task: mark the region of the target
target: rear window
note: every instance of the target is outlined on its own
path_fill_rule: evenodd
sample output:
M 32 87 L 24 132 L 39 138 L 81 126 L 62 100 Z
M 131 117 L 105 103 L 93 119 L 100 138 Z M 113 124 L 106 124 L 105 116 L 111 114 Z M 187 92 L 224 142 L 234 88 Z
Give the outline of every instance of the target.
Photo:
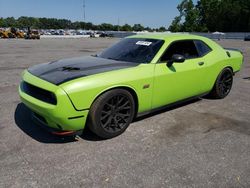
M 199 54 L 199 56 L 203 56 L 207 54 L 211 51 L 211 49 L 208 45 L 203 42 L 199 40 L 195 40 L 194 42 L 195 42 L 196 47 Z

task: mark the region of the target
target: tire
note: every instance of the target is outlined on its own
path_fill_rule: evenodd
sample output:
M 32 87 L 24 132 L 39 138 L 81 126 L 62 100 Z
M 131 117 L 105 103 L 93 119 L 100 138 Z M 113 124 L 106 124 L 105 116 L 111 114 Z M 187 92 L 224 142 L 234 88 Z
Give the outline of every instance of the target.
M 13 34 L 12 33 L 8 33 L 8 38 L 15 38 Z
M 209 93 L 209 97 L 216 99 L 222 99 L 226 97 L 230 92 L 232 87 L 233 81 L 233 73 L 231 69 L 230 68 L 226 68 L 222 70 L 222 71 L 219 75 L 213 88 L 210 94 Z
M 132 121 L 134 117 L 135 111 L 135 103 L 133 97 L 129 91 L 121 89 L 115 89 L 106 92 L 96 99 L 92 105 L 90 110 L 87 124 L 90 130 L 97 135 L 102 138 L 107 139 L 115 137 L 123 133 L 127 129 L 129 125 Z

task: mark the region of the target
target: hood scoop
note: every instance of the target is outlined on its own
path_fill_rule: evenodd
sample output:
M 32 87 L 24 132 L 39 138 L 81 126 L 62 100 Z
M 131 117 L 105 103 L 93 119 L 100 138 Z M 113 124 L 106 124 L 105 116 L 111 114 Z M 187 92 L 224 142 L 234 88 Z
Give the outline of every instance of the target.
M 64 66 L 63 68 L 62 66 L 62 71 L 73 72 L 73 71 L 77 71 L 82 70 L 78 67 L 76 67 Z

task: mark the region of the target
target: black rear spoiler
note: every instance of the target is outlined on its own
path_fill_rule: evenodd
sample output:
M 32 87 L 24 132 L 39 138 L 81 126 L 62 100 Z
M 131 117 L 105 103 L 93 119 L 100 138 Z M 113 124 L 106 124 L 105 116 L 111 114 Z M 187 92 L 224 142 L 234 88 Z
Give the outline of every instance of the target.
M 238 49 L 232 48 L 224 48 L 226 51 L 226 53 L 230 59 L 231 55 L 229 51 L 236 51 L 241 53 L 243 57 L 243 63 L 244 61 L 244 55 L 242 51 Z
M 226 50 L 233 51 L 237 51 L 241 53 L 242 55 L 243 53 L 240 49 L 232 48 L 223 48 Z

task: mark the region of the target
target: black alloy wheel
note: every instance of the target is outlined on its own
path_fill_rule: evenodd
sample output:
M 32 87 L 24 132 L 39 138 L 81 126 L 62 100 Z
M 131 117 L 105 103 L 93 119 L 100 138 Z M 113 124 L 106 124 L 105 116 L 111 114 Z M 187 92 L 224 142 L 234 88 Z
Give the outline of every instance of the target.
M 225 68 L 219 75 L 213 88 L 213 89 L 209 95 L 210 96 L 213 98 L 218 99 L 222 99 L 226 97 L 230 92 L 233 84 L 233 73 L 231 69 L 229 68 Z
M 224 74 L 222 74 L 218 82 L 219 82 L 218 85 L 218 87 L 219 91 L 222 96 L 227 96 L 229 93 L 232 87 L 233 81 L 233 77 L 231 71 L 225 71 Z
M 130 120 L 130 118 L 132 110 L 132 104 L 128 97 L 126 95 L 122 95 L 121 94 L 117 95 L 108 100 L 104 105 L 101 112 L 100 122 L 103 129 L 108 132 L 114 133 L 123 129 L 127 124 Z
M 107 92 L 98 97 L 91 107 L 88 122 L 88 126 L 90 130 L 100 137 L 105 138 L 112 138 L 121 134 L 125 131 L 134 118 L 135 110 L 135 105 L 133 97 L 129 91 L 121 89 L 115 89 Z

